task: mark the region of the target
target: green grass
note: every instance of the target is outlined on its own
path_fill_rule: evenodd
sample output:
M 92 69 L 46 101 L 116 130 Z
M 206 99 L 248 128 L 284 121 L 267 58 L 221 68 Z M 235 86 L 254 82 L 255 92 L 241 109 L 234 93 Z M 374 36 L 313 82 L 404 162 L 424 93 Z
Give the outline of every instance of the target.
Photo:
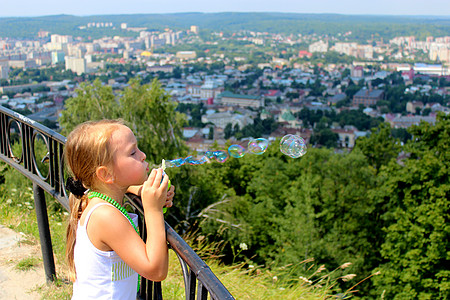
M 336 287 L 338 280 L 351 280 L 352 274 L 344 274 L 345 264 L 332 271 L 328 271 L 322 266 L 315 265 L 312 258 L 296 265 L 285 266 L 277 268 L 270 268 L 263 266 L 252 266 L 248 264 L 223 265 L 218 258 L 223 244 L 208 244 L 205 239 L 198 235 L 193 234 L 184 238 L 205 261 L 219 279 L 236 299 L 338 299 L 336 295 L 339 292 Z M 0 187 L 0 219 L 2 224 L 18 232 L 23 232 L 28 238 L 23 242 L 36 245 L 39 241 L 39 236 L 31 188 L 27 187 L 18 189 L 14 188 L 7 188 L 3 183 Z M 67 279 L 65 256 L 65 230 L 68 213 L 55 211 L 49 214 L 49 221 L 57 274 L 57 278 L 54 283 L 36 288 L 44 299 L 70 299 L 72 292 L 72 285 Z M 184 283 L 179 262 L 175 253 L 170 250 L 170 262 L 168 278 L 162 284 L 164 299 L 185 299 Z M 24 271 L 34 267 L 40 262 L 42 258 L 27 258 L 17 263 L 17 268 Z M 289 276 L 296 268 L 308 266 L 308 275 L 293 278 Z M 55 207 L 54 200 L 48 197 L 47 206 Z M 352 291 L 344 291 L 343 294 L 352 295 Z
M 30 258 L 26 258 L 19 261 L 15 267 L 18 270 L 23 271 L 27 271 L 32 269 L 37 266 L 40 262 L 40 259 L 39 259 L 35 257 L 28 257 Z

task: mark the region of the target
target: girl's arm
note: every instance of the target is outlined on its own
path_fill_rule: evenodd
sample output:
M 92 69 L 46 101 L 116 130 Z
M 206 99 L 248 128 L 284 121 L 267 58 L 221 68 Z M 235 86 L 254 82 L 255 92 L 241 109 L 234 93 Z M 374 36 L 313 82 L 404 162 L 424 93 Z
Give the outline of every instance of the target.
M 152 170 L 147 180 L 141 187 L 141 196 L 144 209 L 144 215 L 147 233 L 147 238 L 145 243 L 134 230 L 127 219 L 123 216 L 121 212 L 114 208 L 109 206 L 103 206 L 95 210 L 89 222 L 88 235 L 94 237 L 99 237 L 101 242 L 106 248 L 114 250 L 124 261 L 129 266 L 144 277 L 153 281 L 161 281 L 166 278 L 168 270 L 168 249 L 166 240 L 165 225 L 162 209 L 166 202 L 167 196 L 168 176 L 164 176 L 164 181 L 160 184 L 162 176 L 162 170 Z
M 138 196 L 141 196 L 141 192 L 143 185 L 139 185 L 137 186 L 130 186 L 127 191 L 127 193 L 131 193 Z

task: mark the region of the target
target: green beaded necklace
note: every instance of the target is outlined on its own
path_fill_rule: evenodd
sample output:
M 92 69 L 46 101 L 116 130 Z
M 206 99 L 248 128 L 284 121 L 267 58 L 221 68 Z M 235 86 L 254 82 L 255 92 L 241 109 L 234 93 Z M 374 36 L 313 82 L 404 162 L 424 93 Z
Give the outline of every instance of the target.
M 102 199 L 111 204 L 119 210 L 129 221 L 133 227 L 137 234 L 138 233 L 139 234 L 137 226 L 134 223 L 128 213 L 123 206 L 122 206 L 116 201 L 110 197 L 101 193 L 93 191 L 90 191 L 88 197 L 89 199 L 93 199 L 91 198 L 96 197 Z

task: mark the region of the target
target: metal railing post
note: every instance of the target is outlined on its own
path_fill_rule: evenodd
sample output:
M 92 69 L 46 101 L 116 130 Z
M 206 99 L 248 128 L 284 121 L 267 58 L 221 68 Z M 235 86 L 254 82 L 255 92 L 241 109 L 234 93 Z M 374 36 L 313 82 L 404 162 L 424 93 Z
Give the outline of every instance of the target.
M 40 186 L 33 182 L 33 190 L 36 213 L 38 225 L 40 240 L 41 248 L 43 259 L 46 278 L 47 282 L 53 281 L 56 277 L 55 265 L 54 260 L 51 239 L 45 196 L 45 192 Z

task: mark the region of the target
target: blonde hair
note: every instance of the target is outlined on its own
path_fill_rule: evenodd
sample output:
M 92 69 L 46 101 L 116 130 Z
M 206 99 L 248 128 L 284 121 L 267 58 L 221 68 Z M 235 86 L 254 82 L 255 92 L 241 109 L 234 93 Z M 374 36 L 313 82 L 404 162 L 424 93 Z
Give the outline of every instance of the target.
M 98 180 L 96 176 L 97 167 L 110 165 L 113 161 L 113 151 L 109 143 L 112 133 L 125 123 L 121 120 L 102 120 L 100 121 L 88 121 L 77 126 L 68 136 L 64 152 L 66 164 L 70 172 L 74 179 L 81 182 L 86 189 L 95 189 L 98 184 Z M 66 257 L 69 269 L 69 279 L 74 282 L 76 278 L 76 273 L 74 261 L 74 249 L 76 241 L 76 233 L 79 219 L 88 203 L 88 199 L 87 195 L 79 196 L 70 193 L 69 197 L 70 215 L 66 235 Z

